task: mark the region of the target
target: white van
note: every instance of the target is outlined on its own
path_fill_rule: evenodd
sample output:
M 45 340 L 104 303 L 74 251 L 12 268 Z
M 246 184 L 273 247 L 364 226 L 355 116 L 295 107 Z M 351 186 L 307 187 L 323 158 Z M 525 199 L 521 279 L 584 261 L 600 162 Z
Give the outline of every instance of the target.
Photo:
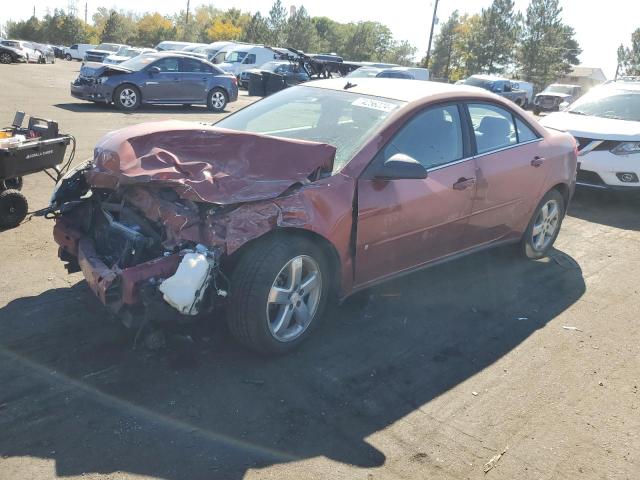
M 231 41 L 218 41 L 205 46 L 199 48 L 194 51 L 200 53 L 206 54 L 208 60 L 213 63 L 222 63 L 226 54 L 226 51 L 237 46 L 237 42 Z
M 217 65 L 225 71 L 233 74 L 237 77 L 245 70 L 257 67 L 269 61 L 281 58 L 274 50 L 263 46 L 247 45 L 238 45 L 232 49 L 228 50 L 224 58 L 224 62 Z
M 89 50 L 94 49 L 97 45 L 89 44 L 74 44 L 69 47 L 65 47 L 64 52 L 64 56 L 66 60 L 83 60 L 88 49 Z

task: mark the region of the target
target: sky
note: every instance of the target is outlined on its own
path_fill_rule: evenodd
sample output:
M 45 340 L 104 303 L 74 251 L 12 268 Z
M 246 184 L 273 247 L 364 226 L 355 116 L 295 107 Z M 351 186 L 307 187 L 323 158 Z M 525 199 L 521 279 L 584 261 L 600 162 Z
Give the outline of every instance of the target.
M 575 29 L 577 39 L 584 52 L 580 55 L 581 65 L 602 68 L 607 78 L 613 78 L 616 67 L 616 51 L 621 42 L 629 46 L 632 31 L 640 27 L 640 0 L 609 0 L 605 2 L 592 0 L 560 0 L 564 21 Z M 282 0 L 285 6 L 303 4 L 311 16 L 327 16 L 341 22 L 367 20 L 376 21 L 386 24 L 398 40 L 407 40 L 418 49 L 417 57 L 422 58 L 426 52 L 433 9 L 433 0 L 356 1 L 334 0 Z M 47 9 L 62 8 L 67 9 L 70 3 L 76 3 L 79 11 L 84 12 L 85 0 L 30 0 L 18 2 L 3 0 L 0 10 L 0 25 L 9 20 L 22 20 L 31 17 L 34 7 L 38 17 L 42 17 Z M 163 14 L 172 14 L 186 7 L 186 0 L 104 0 L 100 2 L 91 1 L 87 2 L 89 18 L 99 5 L 138 12 L 157 11 Z M 246 11 L 267 13 L 274 0 L 191 0 L 191 9 L 200 4 L 212 4 L 221 9 L 236 7 Z M 437 15 L 442 24 L 455 9 L 463 13 L 476 13 L 490 4 L 492 0 L 440 0 Z M 524 12 L 529 0 L 515 0 L 516 8 Z

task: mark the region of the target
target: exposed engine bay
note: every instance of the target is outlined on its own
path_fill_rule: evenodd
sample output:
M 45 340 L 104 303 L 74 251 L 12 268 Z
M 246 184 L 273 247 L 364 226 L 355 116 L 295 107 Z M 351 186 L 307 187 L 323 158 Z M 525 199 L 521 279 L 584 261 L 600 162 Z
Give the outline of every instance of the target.
M 179 312 L 184 320 L 214 308 L 230 294 L 232 288 L 224 272 L 225 261 L 245 243 L 279 227 L 308 227 L 311 222 L 303 196 L 294 194 L 331 169 L 335 149 L 329 145 L 272 138 L 205 127 L 193 129 L 193 124 L 166 122 L 160 126 L 147 124 L 111 133 L 99 144 L 92 160 L 79 165 L 58 183 L 47 216 L 55 219 L 54 238 L 60 246 L 59 255 L 69 272 L 82 271 L 88 284 L 104 305 L 117 314 L 130 326 L 140 325 L 152 318 L 156 321 Z M 280 171 L 271 168 L 283 153 L 296 160 L 295 167 Z M 262 163 L 255 163 L 259 151 Z

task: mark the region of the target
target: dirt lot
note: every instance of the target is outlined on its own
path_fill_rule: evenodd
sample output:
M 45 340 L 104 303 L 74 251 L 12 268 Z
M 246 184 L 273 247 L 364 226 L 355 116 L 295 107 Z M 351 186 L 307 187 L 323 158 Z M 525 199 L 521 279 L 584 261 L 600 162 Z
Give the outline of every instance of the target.
M 525 262 L 506 247 L 428 270 L 371 290 L 364 300 L 335 308 L 312 339 L 298 352 L 280 359 L 263 359 L 238 348 L 217 320 L 191 328 L 193 343 L 177 338 L 162 352 L 134 349 L 100 307 L 78 273 L 68 276 L 57 258 L 49 221 L 37 217 L 12 231 L 1 232 L 0 319 L 0 479 L 78 477 L 193 479 L 520 479 L 636 479 L 640 477 L 640 336 L 639 319 L 640 221 L 638 200 L 579 194 L 572 205 L 551 259 Z M 71 100 L 67 86 L 77 73 L 79 63 L 60 62 L 53 65 L 11 65 L 0 69 L 0 121 L 9 123 L 16 109 L 58 120 L 62 129 L 78 138 L 78 161 L 90 156 L 94 143 L 109 130 L 143 121 L 172 118 L 212 121 L 220 117 L 201 108 L 150 108 L 134 115 Z M 45 206 L 53 185 L 41 174 L 26 178 L 24 188 L 33 209 Z M 482 466 L 504 451 L 487 474 Z M 245 96 L 231 110 L 249 101 Z

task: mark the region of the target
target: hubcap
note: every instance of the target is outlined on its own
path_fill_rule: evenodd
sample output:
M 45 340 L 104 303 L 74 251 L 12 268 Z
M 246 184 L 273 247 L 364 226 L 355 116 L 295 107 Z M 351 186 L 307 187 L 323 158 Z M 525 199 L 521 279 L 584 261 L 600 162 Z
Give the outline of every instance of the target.
M 532 231 L 532 244 L 535 250 L 540 251 L 544 250 L 552 240 L 557 231 L 559 223 L 559 206 L 557 200 L 549 200 L 542 206 L 536 219 Z
M 322 278 L 318 264 L 312 257 L 301 255 L 290 260 L 279 272 L 269 292 L 266 312 L 269 329 L 274 338 L 282 342 L 292 341 L 299 337 L 308 327 L 314 318 L 320 301 L 322 290 Z
M 136 104 L 137 98 L 136 92 L 128 88 L 126 88 L 121 91 L 119 98 L 123 106 L 130 108 Z
M 214 108 L 219 109 L 223 108 L 225 104 L 225 98 L 223 93 L 221 92 L 214 92 L 212 95 L 211 103 Z

